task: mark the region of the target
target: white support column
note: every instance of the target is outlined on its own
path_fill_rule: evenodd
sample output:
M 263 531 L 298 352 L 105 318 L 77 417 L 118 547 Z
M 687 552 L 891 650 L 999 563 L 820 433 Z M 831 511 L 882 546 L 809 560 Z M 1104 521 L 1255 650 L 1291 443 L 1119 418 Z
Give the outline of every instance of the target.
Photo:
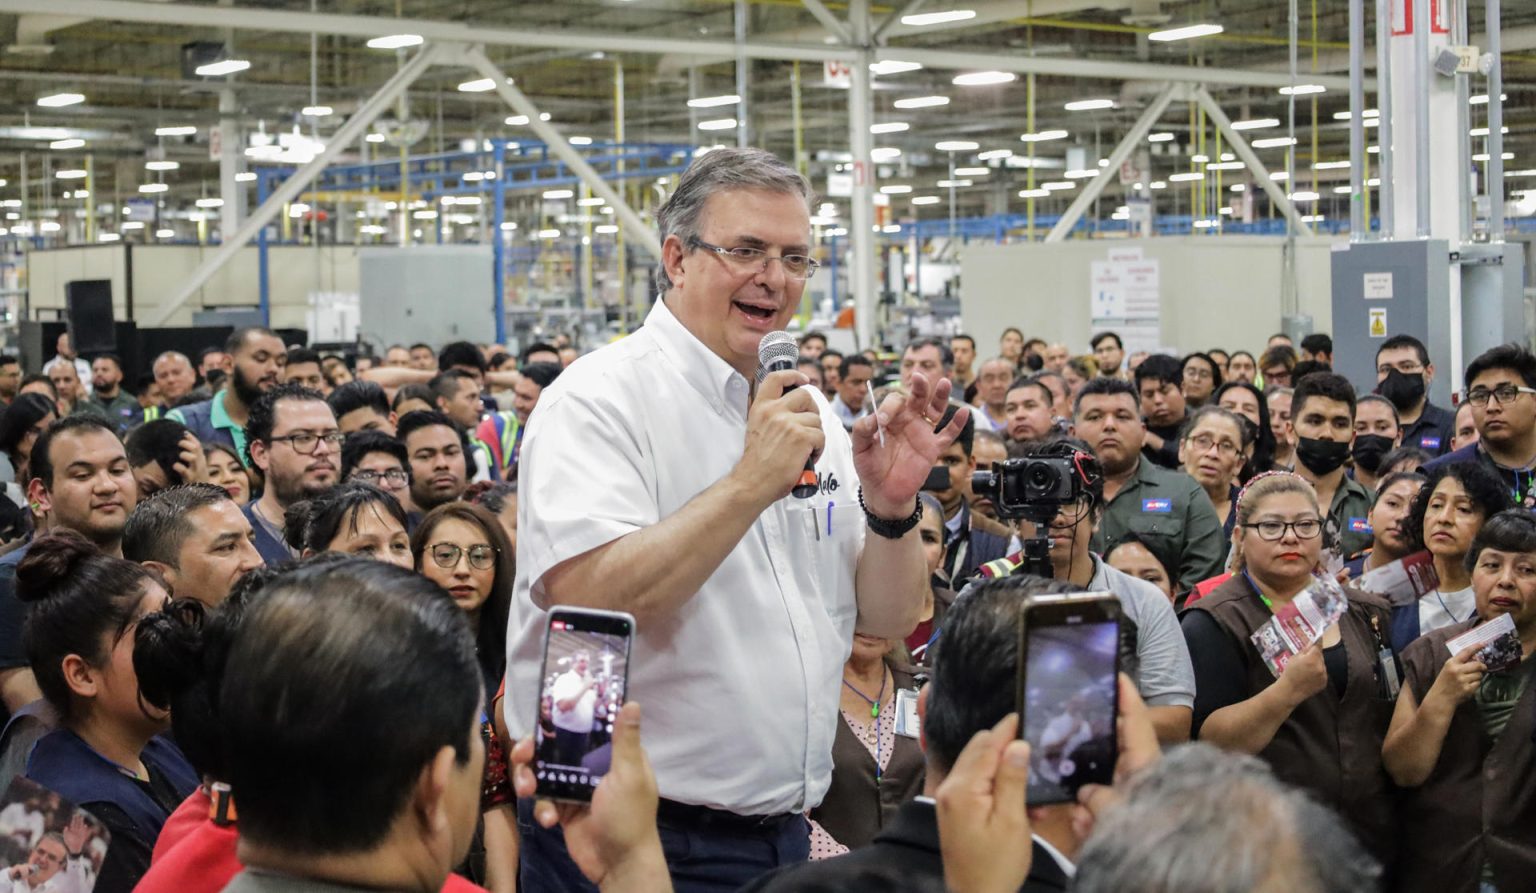
M 849 235 L 849 293 L 855 301 L 855 330 L 858 349 L 873 347 L 877 311 L 875 247 L 873 203 L 875 170 L 871 159 L 872 137 L 870 130 L 873 114 L 870 36 L 869 0 L 850 0 L 849 9 L 852 39 L 859 52 L 851 67 L 849 99 L 849 142 L 854 168 Z
M 1272 202 L 1289 220 L 1297 235 L 1310 237 L 1314 234 L 1311 227 L 1301 220 L 1302 216 L 1284 190 L 1271 179 L 1270 174 L 1241 133 L 1234 130 L 1230 119 L 1202 86 L 1194 91 L 1194 97 L 1216 125 L 1237 156 L 1248 168 Z
M 595 171 L 555 128 L 541 119 L 539 110 L 521 90 L 511 84 L 505 73 L 486 56 L 482 46 L 468 48 L 464 55 L 465 61 L 496 84 L 496 92 L 515 112 L 528 118 L 530 128 L 571 171 L 614 209 L 615 215 L 626 231 L 626 236 L 633 239 L 657 259 L 661 259 L 661 244 L 656 234 L 601 175 Z
M 162 326 L 207 283 L 212 276 L 230 260 L 266 226 L 285 205 L 297 198 L 330 163 L 358 140 L 378 116 L 391 105 L 399 94 L 405 90 L 445 53 L 445 46 L 430 43 L 392 77 L 350 117 L 326 145 L 323 151 L 286 180 L 231 233 L 227 233 L 218 249 L 193 271 L 175 295 L 146 325 L 153 327 Z
M 1043 241 L 1047 243 L 1063 241 L 1087 209 L 1114 177 L 1118 176 L 1121 165 L 1140 144 L 1170 104 L 1178 87 L 1169 84 L 1164 86 L 1109 156 L 1108 163 L 1077 197 Z
M 243 217 L 245 192 L 236 179 L 239 172 L 244 136 L 240 127 L 236 95 L 234 89 L 226 87 L 219 92 L 220 125 L 220 197 L 223 203 L 220 210 L 221 240 L 236 231 Z

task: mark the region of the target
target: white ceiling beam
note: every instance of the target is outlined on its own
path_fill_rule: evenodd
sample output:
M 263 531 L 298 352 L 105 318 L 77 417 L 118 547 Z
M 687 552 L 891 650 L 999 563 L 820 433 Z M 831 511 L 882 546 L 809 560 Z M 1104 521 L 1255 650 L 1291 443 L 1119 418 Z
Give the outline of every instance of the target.
M 1119 176 L 1122 163 L 1141 145 L 1143 140 L 1167 109 L 1181 86 L 1166 83 L 1108 157 L 1107 162 L 1089 184 L 1079 193 L 1044 239 L 1047 244 L 1063 241 L 1089 207 L 1099 196 L 1112 179 Z
M 846 44 L 851 40 L 849 32 L 842 22 L 835 17 L 820 0 L 802 0 L 804 7 L 840 42 Z
M 1234 130 L 1230 119 L 1219 105 L 1202 86 L 1194 89 L 1193 99 L 1206 111 L 1207 115 L 1218 128 L 1240 160 L 1246 165 L 1258 184 L 1265 192 L 1274 206 L 1284 214 L 1298 235 L 1311 237 L 1313 233 L 1311 227 L 1301 219 L 1302 215 L 1285 191 L 1276 184 L 1267 168 L 1257 156 L 1242 133 Z M 1294 183 L 1288 179 L 1287 186 L 1294 189 Z

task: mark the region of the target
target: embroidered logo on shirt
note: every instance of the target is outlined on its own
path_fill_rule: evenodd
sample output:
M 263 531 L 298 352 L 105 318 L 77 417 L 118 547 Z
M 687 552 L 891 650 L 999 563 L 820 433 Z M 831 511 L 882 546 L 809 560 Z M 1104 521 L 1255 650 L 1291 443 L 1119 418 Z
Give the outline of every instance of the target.
M 1420 448 L 1427 450 L 1440 450 L 1441 438 L 1433 436 L 1422 436 L 1420 442 Z
M 836 492 L 840 486 L 833 472 L 828 472 L 826 475 L 822 476 L 819 489 L 821 495 L 825 495 Z
M 1349 517 L 1348 522 L 1349 532 L 1363 534 L 1372 534 L 1373 530 L 1369 523 L 1367 518 L 1361 517 Z
M 1172 512 L 1173 505 L 1171 499 L 1165 498 L 1148 498 L 1142 500 L 1142 509 L 1143 513 L 1153 513 L 1168 514 Z

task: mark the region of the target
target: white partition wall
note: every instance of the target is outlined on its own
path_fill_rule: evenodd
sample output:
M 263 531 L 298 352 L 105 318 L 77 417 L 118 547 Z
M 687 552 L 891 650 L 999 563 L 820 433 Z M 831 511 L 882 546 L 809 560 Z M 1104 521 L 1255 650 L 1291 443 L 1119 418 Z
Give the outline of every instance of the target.
M 1064 342 L 1076 352 L 1085 352 L 1095 328 L 1090 317 L 1093 262 L 1109 260 L 1113 251 L 1139 250 L 1144 258 L 1156 261 L 1158 312 L 1161 324 L 1160 345 L 1182 352 L 1218 347 L 1259 352 L 1269 335 L 1280 331 L 1284 238 L 1227 236 L 1219 237 L 1170 237 L 1136 240 L 1085 240 L 1056 243 L 971 244 L 961 251 L 961 304 L 963 330 L 977 338 L 979 357 L 995 355 L 999 335 L 1007 326 L 1017 326 L 1028 336 Z M 1313 317 L 1313 331 L 1329 331 L 1331 321 L 1329 252 L 1344 240 L 1321 237 L 1297 240 L 1297 270 L 1300 313 Z

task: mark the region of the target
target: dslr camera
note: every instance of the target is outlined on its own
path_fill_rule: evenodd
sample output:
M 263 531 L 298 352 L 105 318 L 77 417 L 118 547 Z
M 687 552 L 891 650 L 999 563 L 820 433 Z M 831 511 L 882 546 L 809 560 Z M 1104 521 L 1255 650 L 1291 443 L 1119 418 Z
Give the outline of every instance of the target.
M 1026 519 L 1047 524 L 1063 506 L 1077 503 L 1087 492 L 1083 476 L 1075 466 L 1074 459 L 1061 457 L 1026 457 L 1009 459 L 993 465 L 992 469 L 974 473 L 972 483 L 974 492 L 991 500 L 1001 518 Z

